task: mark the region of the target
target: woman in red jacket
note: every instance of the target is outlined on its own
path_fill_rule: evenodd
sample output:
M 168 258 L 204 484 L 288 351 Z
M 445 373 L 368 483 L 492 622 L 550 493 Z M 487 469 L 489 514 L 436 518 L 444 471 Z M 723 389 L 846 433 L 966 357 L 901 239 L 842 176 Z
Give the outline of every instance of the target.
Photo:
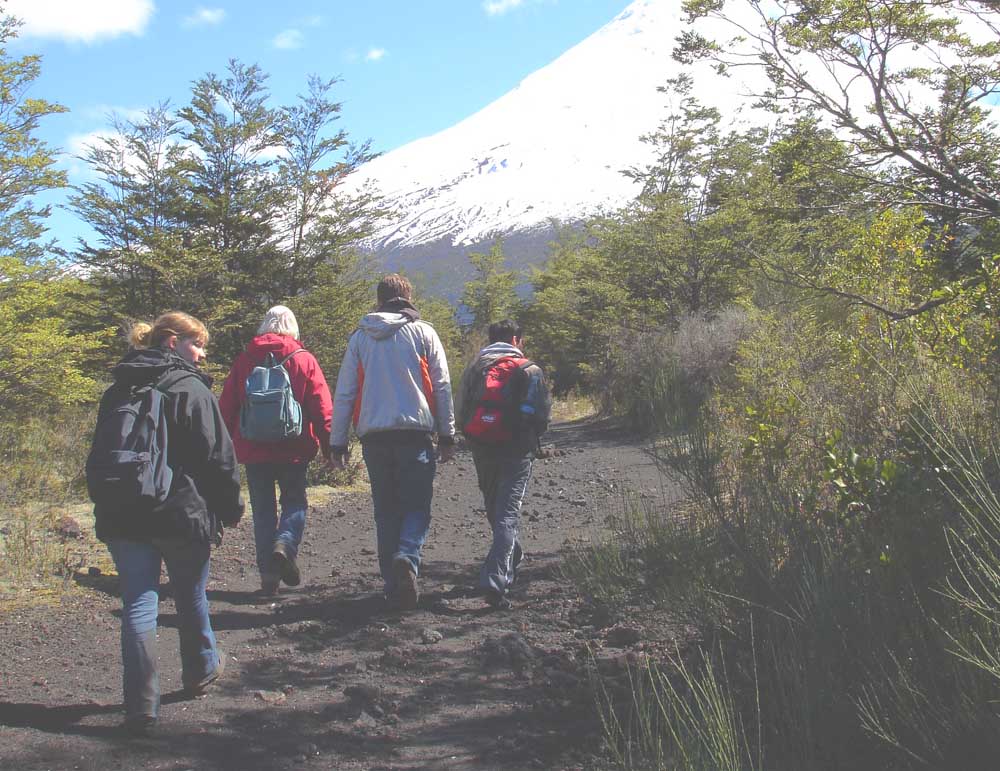
M 315 357 L 301 346 L 297 321 L 291 309 L 278 305 L 267 311 L 255 337 L 235 360 L 225 382 L 220 402 L 223 418 L 233 438 L 238 461 L 245 465 L 254 525 L 257 563 L 261 581 L 261 592 L 267 595 L 276 593 L 280 580 L 291 586 L 299 585 L 301 577 L 296 558 L 306 519 L 306 473 L 308 464 L 320 450 L 325 458 L 329 458 L 332 411 L 331 395 L 324 375 Z M 240 412 L 246 398 L 246 382 L 253 369 L 268 360 L 268 354 L 272 354 L 275 361 L 285 360 L 283 365 L 289 374 L 292 392 L 303 412 L 301 434 L 284 440 L 269 442 L 248 440 L 240 434 Z M 280 491 L 280 519 L 275 494 L 275 483 Z

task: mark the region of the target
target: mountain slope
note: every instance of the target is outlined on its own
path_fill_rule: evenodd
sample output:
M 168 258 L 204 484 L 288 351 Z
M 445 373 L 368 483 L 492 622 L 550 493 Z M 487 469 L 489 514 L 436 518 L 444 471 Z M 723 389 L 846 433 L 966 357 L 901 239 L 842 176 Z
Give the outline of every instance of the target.
M 636 0 L 606 26 L 519 84 L 516 88 L 472 116 L 438 134 L 412 142 L 365 165 L 352 178 L 353 185 L 372 180 L 401 215 L 379 232 L 371 245 L 380 252 L 445 240 L 456 245 L 469 245 L 502 233 L 530 229 L 554 219 L 570 222 L 605 208 L 617 208 L 636 194 L 634 183 L 620 171 L 647 161 L 650 150 L 638 139 L 664 119 L 667 101 L 655 90 L 682 69 L 669 55 L 682 26 L 680 0 Z M 726 94 L 713 86 L 715 101 L 732 102 L 735 86 Z

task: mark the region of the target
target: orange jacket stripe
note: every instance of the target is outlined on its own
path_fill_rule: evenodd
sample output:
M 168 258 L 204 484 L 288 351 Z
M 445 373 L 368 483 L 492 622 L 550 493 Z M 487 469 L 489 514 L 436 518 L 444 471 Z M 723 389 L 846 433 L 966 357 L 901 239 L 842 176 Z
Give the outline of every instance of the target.
M 422 388 L 432 415 L 436 417 L 436 405 L 434 397 L 434 392 L 433 383 L 430 374 L 428 361 L 421 355 L 420 359 L 422 382 Z
M 359 363 L 358 365 L 357 388 L 357 394 L 355 398 L 353 414 L 353 423 L 356 428 L 359 422 L 364 384 L 365 375 L 363 365 Z

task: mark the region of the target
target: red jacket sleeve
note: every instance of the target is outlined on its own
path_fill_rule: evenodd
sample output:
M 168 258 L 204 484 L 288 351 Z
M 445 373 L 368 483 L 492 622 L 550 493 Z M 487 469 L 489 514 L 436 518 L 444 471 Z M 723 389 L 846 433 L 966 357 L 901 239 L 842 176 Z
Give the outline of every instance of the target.
M 311 352 L 305 351 L 294 358 L 305 381 L 305 387 L 300 402 L 319 442 L 321 451 L 325 457 L 329 455 L 332 418 L 332 400 L 330 391 L 322 369 Z
M 224 422 L 231 436 L 237 433 L 239 421 L 239 415 L 242 402 L 244 385 L 247 376 L 241 374 L 244 355 L 240 353 L 234 361 L 225 381 L 219 403 Z

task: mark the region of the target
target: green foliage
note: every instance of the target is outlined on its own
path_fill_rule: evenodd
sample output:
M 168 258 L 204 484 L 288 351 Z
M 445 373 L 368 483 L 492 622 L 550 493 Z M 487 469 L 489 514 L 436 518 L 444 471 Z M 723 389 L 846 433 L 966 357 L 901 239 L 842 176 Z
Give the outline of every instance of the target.
M 601 377 L 607 373 L 609 356 L 619 324 L 627 324 L 630 317 L 628 294 L 611 263 L 582 234 L 564 233 L 555 244 L 545 269 L 534 273 L 532 279 L 534 292 L 533 301 L 524 313 L 523 318 L 532 343 L 533 356 L 545 369 L 558 394 L 579 386 L 600 393 Z
M 461 297 L 462 310 L 470 317 L 468 326 L 470 334 L 484 337 L 490 324 L 506 318 L 518 317 L 521 304 L 515 292 L 519 277 L 515 271 L 506 270 L 502 239 L 497 238 L 488 254 L 471 253 L 468 258 L 475 271 L 474 278 L 467 282 Z
M 315 285 L 288 302 L 298 321 L 302 341 L 316 357 L 332 390 L 351 334 L 364 314 L 371 308 L 373 292 L 369 265 L 363 257 L 355 253 L 343 252 L 336 263 L 330 258 L 315 268 Z
M 82 243 L 73 258 L 91 269 L 91 280 L 101 288 L 103 318 L 114 322 L 152 316 L 169 309 L 183 309 L 203 319 L 211 327 L 213 352 L 226 362 L 244 345 L 266 308 L 279 302 L 313 308 L 324 293 L 331 300 L 348 299 L 344 312 L 354 310 L 357 273 L 353 244 L 366 235 L 383 210 L 370 190 L 349 197 L 338 190 L 343 178 L 372 156 L 367 145 L 353 146 L 344 131 L 332 131 L 342 106 L 330 98 L 336 80 L 309 79 L 307 92 L 294 104 L 274 109 L 268 105 L 267 77 L 259 67 L 232 60 L 224 78 L 211 73 L 193 83 L 191 103 L 174 114 L 165 103 L 134 122 L 113 119 L 114 134 L 89 148 L 85 158 L 101 181 L 81 186 L 71 205 L 98 233 L 95 243 Z M 342 325 L 316 334 L 345 337 L 357 319 L 344 324 L 336 309 L 314 314 L 317 325 L 325 320 Z M 344 286 L 326 286 L 344 276 Z
M 71 328 L 70 315 L 79 279 L 74 278 L 45 263 L 26 265 L 15 257 L 0 257 L 0 361 L 0 411 L 6 420 L 16 422 L 20 416 L 41 410 L 51 411 L 63 406 L 94 400 L 98 383 L 84 372 L 84 366 L 103 343 L 102 336 L 87 332 L 78 334 Z
M 28 261 L 42 257 L 47 247 L 39 241 L 44 232 L 43 220 L 49 215 L 49 208 L 38 206 L 32 198 L 40 192 L 65 185 L 65 172 L 54 169 L 55 158 L 52 150 L 36 135 L 41 119 L 48 115 L 64 112 L 66 108 L 45 100 L 28 96 L 28 92 L 40 74 L 40 57 L 35 54 L 13 59 L 8 53 L 7 45 L 17 34 L 20 22 L 4 14 L 0 19 L 0 254 Z

